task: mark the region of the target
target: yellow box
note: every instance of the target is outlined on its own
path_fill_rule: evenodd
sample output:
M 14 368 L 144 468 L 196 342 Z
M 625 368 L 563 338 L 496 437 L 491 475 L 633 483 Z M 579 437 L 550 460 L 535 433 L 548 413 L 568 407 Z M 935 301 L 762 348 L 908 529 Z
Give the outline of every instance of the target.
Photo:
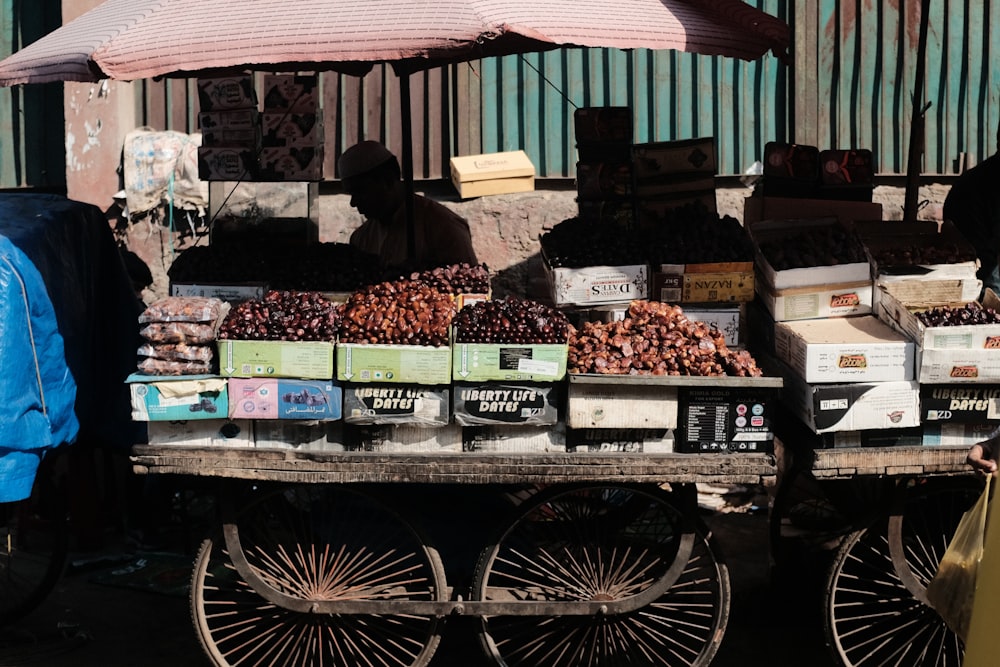
M 534 191 L 535 168 L 530 159 L 523 150 L 514 151 L 488 154 L 452 157 L 450 161 L 452 182 L 462 198 L 468 198 L 488 195 Z

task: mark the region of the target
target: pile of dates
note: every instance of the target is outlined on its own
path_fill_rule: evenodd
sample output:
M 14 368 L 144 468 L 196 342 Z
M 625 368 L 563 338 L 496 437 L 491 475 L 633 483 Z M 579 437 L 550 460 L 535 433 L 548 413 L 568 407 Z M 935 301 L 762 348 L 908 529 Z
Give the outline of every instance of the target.
M 915 244 L 883 248 L 872 252 L 873 258 L 879 266 L 906 266 L 962 263 L 974 261 L 977 257 L 971 249 L 961 247 L 954 243 L 946 243 L 941 245 L 925 245 Z
M 365 344 L 393 344 L 441 347 L 449 345 L 449 328 L 455 313 L 455 304 L 451 296 L 440 292 L 423 281 L 399 280 L 379 283 L 355 292 L 339 307 L 340 318 L 339 341 L 344 343 Z
M 754 258 L 753 246 L 749 234 L 736 218 L 708 211 L 703 204 L 690 204 L 669 210 L 660 223 L 649 230 L 650 261 L 655 264 L 675 264 L 729 262 L 752 262 Z
M 647 248 L 643 240 L 634 234 L 625 233 L 613 226 L 579 218 L 570 218 L 559 223 L 541 236 L 540 244 L 551 267 L 575 268 L 606 265 L 626 265 L 643 264 L 647 262 Z
M 976 302 L 972 302 L 960 307 L 944 306 L 932 308 L 928 310 L 915 313 L 916 318 L 927 327 L 935 327 L 973 325 L 994 324 L 1000 323 L 1000 314 L 992 308 L 986 308 Z
M 488 294 L 490 289 L 490 276 L 486 264 L 472 265 L 465 263 L 461 263 L 448 266 L 440 267 L 414 272 L 409 275 L 409 279 L 424 282 L 440 292 L 453 295 L 462 294 Z
M 868 260 L 860 240 L 852 231 L 837 225 L 810 227 L 799 230 L 791 230 L 759 242 L 761 253 L 775 270 L 783 270 L 855 263 L 867 263 Z
M 558 344 L 567 343 L 571 326 L 565 314 L 555 309 L 531 300 L 511 297 L 501 299 L 482 301 L 466 305 L 458 312 L 453 320 L 456 343 Z
M 269 290 L 262 299 L 252 299 L 239 303 L 230 310 L 220 326 L 218 334 L 219 339 L 297 341 L 335 341 L 339 319 L 337 304 L 317 292 L 277 290 Z
M 585 322 L 579 331 L 571 331 L 567 368 L 570 373 L 585 374 L 720 376 L 761 377 L 763 373 L 752 356 L 746 350 L 729 350 L 720 331 L 704 323 L 688 319 L 680 306 L 650 301 L 631 301 L 625 319 L 608 323 Z

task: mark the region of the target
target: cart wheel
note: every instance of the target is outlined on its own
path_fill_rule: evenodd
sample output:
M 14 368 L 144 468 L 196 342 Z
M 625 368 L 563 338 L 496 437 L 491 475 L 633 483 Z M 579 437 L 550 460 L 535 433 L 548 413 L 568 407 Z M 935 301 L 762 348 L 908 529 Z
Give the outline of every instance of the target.
M 374 498 L 354 490 L 307 485 L 271 492 L 248 504 L 236 519 L 245 558 L 255 574 L 277 591 L 305 600 L 443 601 L 447 599 L 443 568 L 436 551 L 407 522 Z M 191 593 L 192 612 L 200 642 L 216 666 L 260 664 L 283 666 L 372 664 L 385 667 L 426 666 L 440 641 L 438 618 L 407 615 L 363 615 L 296 612 L 270 603 L 251 588 L 236 571 L 221 539 L 204 541 L 195 563 Z
M 66 564 L 68 554 L 69 530 L 65 496 L 53 470 L 57 452 L 49 452 L 37 473 L 30 498 L 18 502 L 0 503 L 0 626 L 18 620 L 41 604 L 53 589 L 61 576 Z
M 707 665 L 720 647 L 730 608 L 730 584 L 728 570 L 714 550 L 712 536 L 694 515 L 695 503 L 687 514 L 678 507 L 676 495 L 654 487 L 640 489 L 618 486 L 600 486 L 569 490 L 549 489 L 527 503 L 518 518 L 494 545 L 484 551 L 475 579 L 473 599 L 500 601 L 526 600 L 552 603 L 554 614 L 543 616 L 484 616 L 480 636 L 485 652 L 499 665 L 510 667 L 656 666 Z M 694 533 L 693 550 L 677 579 L 656 601 L 630 612 L 605 616 L 558 615 L 559 601 L 615 601 L 634 596 L 658 584 L 674 563 L 684 533 Z
M 962 480 L 943 484 L 920 483 L 910 490 L 901 514 L 881 518 L 865 529 L 853 533 L 843 544 L 833 563 L 825 595 L 825 628 L 828 641 L 837 659 L 846 667 L 862 667 L 870 665 L 897 665 L 937 667 L 961 666 L 963 651 L 961 640 L 950 631 L 937 613 L 927 605 L 924 590 L 933 576 L 963 513 L 973 505 L 982 490 Z M 906 559 L 902 576 L 894 566 L 890 537 L 897 530 L 900 536 L 899 556 Z

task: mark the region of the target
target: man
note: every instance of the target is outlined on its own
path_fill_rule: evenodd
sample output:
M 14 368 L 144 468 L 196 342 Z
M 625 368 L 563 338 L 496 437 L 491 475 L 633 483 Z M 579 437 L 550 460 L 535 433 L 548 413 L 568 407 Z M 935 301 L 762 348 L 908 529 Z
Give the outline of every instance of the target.
M 984 282 L 984 289 L 988 287 L 1000 294 L 1000 269 L 997 264 L 1000 251 L 1000 153 L 997 153 L 965 172 L 951 187 L 943 205 L 943 219 L 952 221 L 960 232 L 974 247 L 980 262 L 980 268 L 977 275 Z M 1000 146 L 1000 126 L 997 139 Z
M 418 195 L 413 195 L 413 221 L 415 256 L 409 258 L 407 239 L 406 185 L 400 179 L 400 166 L 396 157 L 380 142 L 368 140 L 354 145 L 340 156 L 338 166 L 344 189 L 350 196 L 350 204 L 367 219 L 350 237 L 350 245 L 379 257 L 384 266 L 394 268 L 430 268 L 460 263 L 478 264 L 468 223 L 458 215 L 439 203 Z

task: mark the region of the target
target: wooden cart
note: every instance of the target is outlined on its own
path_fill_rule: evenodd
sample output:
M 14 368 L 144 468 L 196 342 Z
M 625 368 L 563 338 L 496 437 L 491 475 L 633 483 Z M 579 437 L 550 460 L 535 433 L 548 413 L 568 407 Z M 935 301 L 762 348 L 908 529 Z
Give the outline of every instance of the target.
M 803 558 L 798 537 L 789 537 L 797 509 L 808 538 L 837 545 L 824 565 L 827 573 L 822 597 L 825 632 L 833 657 L 846 667 L 873 665 L 961 665 L 964 647 L 927 602 L 926 589 L 963 513 L 975 502 L 983 487 L 965 462 L 968 446 L 915 446 L 832 449 L 816 449 L 812 438 L 788 435 L 776 437 L 775 451 L 779 461 L 778 481 L 771 516 L 771 546 L 777 571 L 794 577 L 802 571 L 794 560 Z
M 276 450 L 143 445 L 135 447 L 132 459 L 137 473 L 195 475 L 217 479 L 222 529 L 202 545 L 192 576 L 192 610 L 200 641 L 216 665 L 254 664 L 293 665 L 348 664 L 411 666 L 428 664 L 440 640 L 444 618 L 461 616 L 475 619 L 479 643 L 493 664 L 580 667 L 591 665 L 708 665 L 722 642 L 731 604 L 728 568 L 697 513 L 696 484 L 766 483 L 776 475 L 775 457 L 770 453 L 656 454 L 646 453 L 404 454 Z M 774 378 L 642 378 L 633 382 L 670 388 L 707 384 L 773 390 L 782 384 Z

